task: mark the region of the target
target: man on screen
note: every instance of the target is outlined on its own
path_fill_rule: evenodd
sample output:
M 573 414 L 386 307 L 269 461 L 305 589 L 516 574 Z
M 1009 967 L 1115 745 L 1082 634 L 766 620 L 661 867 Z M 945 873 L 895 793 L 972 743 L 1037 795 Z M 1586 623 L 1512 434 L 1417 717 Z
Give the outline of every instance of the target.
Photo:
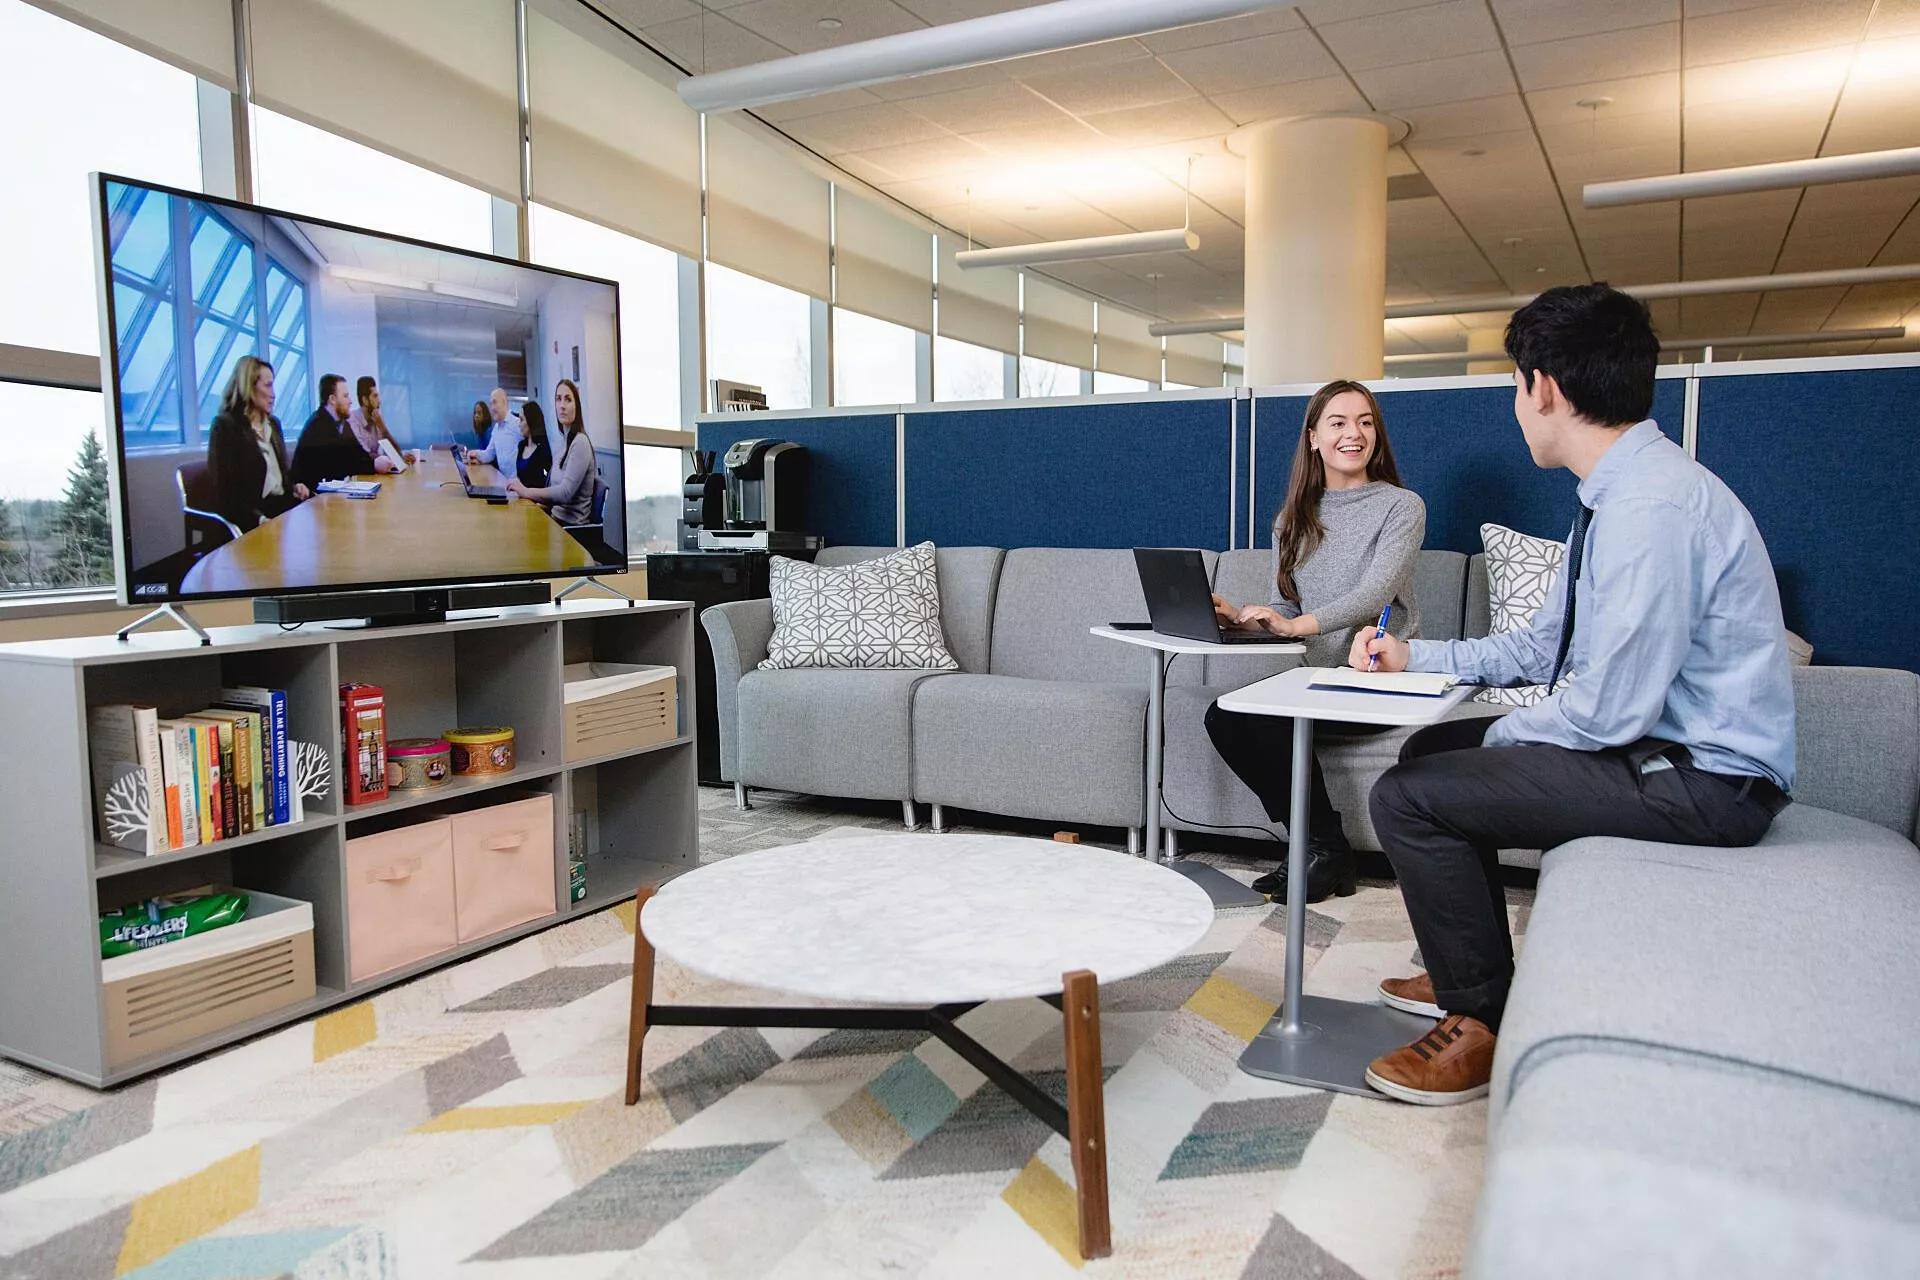
M 355 383 L 355 403 L 346 422 L 358 446 L 372 459 L 375 472 L 385 474 L 395 470 L 395 462 L 381 447 L 383 443 L 392 445 L 394 456 L 402 452 L 387 426 L 381 410 L 381 400 L 376 380 L 371 375 L 362 375 Z
M 329 373 L 322 376 L 318 385 L 320 405 L 304 425 L 291 462 L 295 480 L 315 489 L 321 481 L 376 473 L 373 460 L 359 444 L 347 424 L 352 405 L 346 381 L 341 375 Z
M 465 455 L 469 463 L 485 463 L 493 465 L 509 476 L 514 474 L 520 443 L 520 428 L 509 412 L 508 392 L 497 386 L 490 394 L 488 403 L 491 419 L 488 445 L 482 450 L 466 450 Z

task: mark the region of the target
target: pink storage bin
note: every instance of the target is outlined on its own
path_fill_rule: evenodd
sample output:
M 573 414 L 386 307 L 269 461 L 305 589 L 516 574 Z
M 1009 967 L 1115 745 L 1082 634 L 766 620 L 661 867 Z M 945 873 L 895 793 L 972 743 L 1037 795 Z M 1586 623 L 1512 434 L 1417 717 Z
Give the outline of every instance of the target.
M 551 915 L 555 910 L 555 864 L 552 796 L 544 794 L 451 816 L 455 911 L 458 939 L 463 943 L 488 936 L 517 924 Z
M 448 950 L 456 944 L 453 834 L 449 820 L 441 819 L 346 841 L 347 907 L 350 979 L 357 982 Z

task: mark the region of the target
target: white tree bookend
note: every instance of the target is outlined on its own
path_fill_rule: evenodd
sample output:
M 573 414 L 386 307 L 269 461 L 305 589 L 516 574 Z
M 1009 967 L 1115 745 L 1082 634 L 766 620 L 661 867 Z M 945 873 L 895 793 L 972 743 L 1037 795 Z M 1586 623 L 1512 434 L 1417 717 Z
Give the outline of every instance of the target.
M 308 742 L 291 743 L 294 785 L 298 795 L 304 799 L 323 799 L 330 793 L 332 766 L 330 753 L 319 744 Z
M 118 774 L 107 790 L 102 809 L 108 839 L 116 843 L 135 837 L 144 837 L 149 827 L 150 815 L 150 800 L 145 771 L 136 765 L 126 768 Z

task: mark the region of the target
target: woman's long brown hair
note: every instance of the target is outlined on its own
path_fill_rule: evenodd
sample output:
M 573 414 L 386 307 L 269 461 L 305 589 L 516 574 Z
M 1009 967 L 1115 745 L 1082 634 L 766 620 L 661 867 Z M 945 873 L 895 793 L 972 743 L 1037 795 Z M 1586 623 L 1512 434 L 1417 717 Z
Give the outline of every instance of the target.
M 1325 465 L 1319 453 L 1312 445 L 1312 433 L 1333 397 L 1352 391 L 1364 397 L 1375 424 L 1375 446 L 1367 464 L 1366 474 L 1368 481 L 1384 481 L 1399 487 L 1401 482 L 1377 399 L 1367 387 L 1355 381 L 1339 380 L 1323 385 L 1309 401 L 1295 452 L 1286 499 L 1275 520 L 1274 535 L 1280 555 L 1276 584 L 1281 597 L 1300 604 L 1295 572 L 1318 546 L 1326 531 L 1319 517 L 1320 501 L 1326 489 Z

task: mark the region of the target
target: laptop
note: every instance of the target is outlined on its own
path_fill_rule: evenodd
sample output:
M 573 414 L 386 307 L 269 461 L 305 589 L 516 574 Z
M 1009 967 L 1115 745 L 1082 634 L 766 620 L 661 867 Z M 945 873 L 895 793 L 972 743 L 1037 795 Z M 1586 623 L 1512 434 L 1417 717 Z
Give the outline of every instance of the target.
M 1135 548 L 1134 553 L 1141 584 L 1154 630 L 1162 634 L 1221 644 L 1285 643 L 1266 631 L 1243 630 L 1222 627 L 1213 611 L 1211 587 L 1200 551 L 1191 549 Z
M 465 494 L 470 498 L 479 498 L 497 502 L 504 502 L 507 498 L 506 490 L 500 485 L 475 485 L 470 478 L 463 451 L 455 451 L 454 460 Z

